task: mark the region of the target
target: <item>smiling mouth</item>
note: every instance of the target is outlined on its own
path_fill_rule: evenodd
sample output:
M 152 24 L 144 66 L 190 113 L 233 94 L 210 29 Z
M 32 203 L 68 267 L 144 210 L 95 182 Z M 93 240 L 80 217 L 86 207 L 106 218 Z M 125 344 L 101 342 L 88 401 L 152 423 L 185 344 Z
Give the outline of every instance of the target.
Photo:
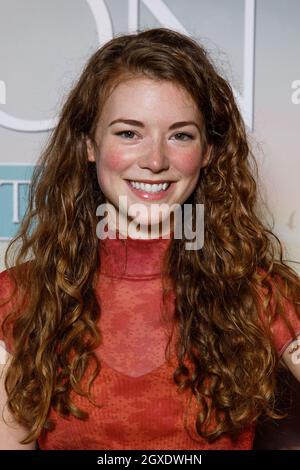
M 129 184 L 135 189 L 138 190 L 152 194 L 154 194 L 166 191 L 169 187 L 171 183 L 167 181 L 163 182 L 155 183 L 151 184 L 147 182 L 136 181 L 132 180 L 128 180 Z

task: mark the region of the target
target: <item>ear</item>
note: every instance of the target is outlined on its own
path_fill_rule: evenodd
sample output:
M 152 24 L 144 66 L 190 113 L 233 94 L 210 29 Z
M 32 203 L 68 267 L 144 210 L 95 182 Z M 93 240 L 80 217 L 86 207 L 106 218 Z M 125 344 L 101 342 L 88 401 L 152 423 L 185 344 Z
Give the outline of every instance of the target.
M 208 165 L 207 164 L 209 163 L 211 157 L 213 146 L 211 143 L 210 145 L 208 145 L 205 155 L 203 156 L 202 165 L 200 166 L 204 167 Z
M 88 137 L 86 140 L 87 151 L 88 157 L 88 161 L 93 162 L 97 161 L 96 160 L 95 157 L 95 153 L 94 148 L 90 139 Z

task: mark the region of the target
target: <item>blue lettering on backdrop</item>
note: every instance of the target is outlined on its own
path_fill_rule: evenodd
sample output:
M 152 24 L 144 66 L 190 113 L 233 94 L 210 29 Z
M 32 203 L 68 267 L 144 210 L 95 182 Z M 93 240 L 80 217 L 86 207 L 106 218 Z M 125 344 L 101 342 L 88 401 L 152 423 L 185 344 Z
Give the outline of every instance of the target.
M 29 165 L 11 165 L 0 165 L 0 206 L 1 210 L 0 219 L 0 240 L 9 240 L 14 236 L 25 213 L 28 200 L 28 192 L 34 167 Z

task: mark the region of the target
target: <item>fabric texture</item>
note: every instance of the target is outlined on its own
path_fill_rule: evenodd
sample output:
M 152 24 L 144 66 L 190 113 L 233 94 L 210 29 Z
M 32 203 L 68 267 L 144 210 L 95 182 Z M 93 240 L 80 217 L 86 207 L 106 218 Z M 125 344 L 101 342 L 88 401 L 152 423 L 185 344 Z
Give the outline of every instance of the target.
M 198 408 L 198 403 L 190 391 L 179 391 L 173 379 L 173 373 L 177 366 L 175 350 L 176 334 L 172 320 L 174 312 L 175 300 L 173 293 L 169 296 L 166 313 L 162 316 L 162 260 L 171 240 L 160 238 L 146 240 L 129 238 L 121 239 L 118 234 L 116 239 L 109 238 L 99 241 L 99 249 L 101 264 L 96 292 L 100 305 L 100 313 L 99 327 L 104 341 L 96 352 L 102 364 L 102 368 L 93 385 L 92 392 L 99 406 L 94 406 L 86 399 L 72 392 L 71 396 L 74 403 L 80 408 L 89 412 L 89 420 L 81 421 L 73 417 L 62 418 L 51 408 L 49 417 L 53 419 L 56 426 L 54 431 L 43 432 L 38 440 L 39 448 L 50 450 L 58 449 L 191 449 L 252 449 L 255 426 L 246 427 L 235 442 L 227 436 L 222 436 L 211 444 L 198 436 L 195 426 L 195 419 Z M 279 321 L 275 327 L 276 345 L 278 352 L 283 351 L 283 346 L 291 340 L 290 335 Z M 6 270 L 0 276 L 0 297 L 9 291 L 9 283 Z M 300 331 L 300 320 L 292 314 L 293 325 Z M 4 338 L 9 351 L 13 350 L 11 340 Z M 90 370 L 88 369 L 83 380 L 84 385 L 87 381 Z M 5 309 L 0 309 L 0 319 L 5 317 Z M 170 338 L 170 348 L 165 348 Z M 0 339 L 4 340 L 0 331 Z

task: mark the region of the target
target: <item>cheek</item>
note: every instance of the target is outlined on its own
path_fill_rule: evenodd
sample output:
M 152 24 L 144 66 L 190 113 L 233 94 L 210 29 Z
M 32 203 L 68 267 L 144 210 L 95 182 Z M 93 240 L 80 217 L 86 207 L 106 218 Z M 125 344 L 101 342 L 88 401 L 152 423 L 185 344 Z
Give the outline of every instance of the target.
M 109 190 L 109 189 L 114 183 L 116 177 L 122 176 L 122 175 L 128 166 L 129 162 L 127 158 L 120 152 L 112 151 L 107 152 L 103 151 L 97 163 L 97 167 L 98 181 L 101 188 L 104 193 Z
M 99 160 L 101 161 L 99 162 L 103 169 L 110 172 L 114 172 L 118 173 L 124 170 L 128 164 L 128 159 L 118 152 L 111 152 L 108 154 L 106 154 L 104 158 Z
M 201 158 L 200 151 L 194 152 L 196 151 L 191 151 L 193 152 L 187 152 L 183 155 L 176 159 L 176 167 L 183 175 L 188 176 L 192 176 L 200 170 L 201 166 Z

